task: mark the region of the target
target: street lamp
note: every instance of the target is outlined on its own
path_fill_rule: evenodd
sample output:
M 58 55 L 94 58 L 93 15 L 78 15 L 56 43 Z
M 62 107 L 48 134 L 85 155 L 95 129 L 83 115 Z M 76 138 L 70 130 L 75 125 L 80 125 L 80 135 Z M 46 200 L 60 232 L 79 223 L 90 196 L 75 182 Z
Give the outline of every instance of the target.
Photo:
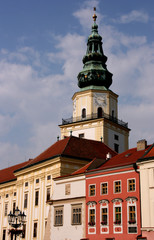
M 20 235 L 21 233 L 22 235 L 23 229 L 21 229 L 22 225 L 25 223 L 26 217 L 25 213 L 24 212 L 22 213 L 18 208 L 17 206 L 15 210 L 13 214 L 10 210 L 10 213 L 8 215 L 8 221 L 10 226 L 11 224 L 12 229 L 9 230 L 9 232 L 11 235 L 11 240 L 13 240 L 13 235 L 15 235 L 15 238 L 14 239 L 16 240 L 16 237 Z

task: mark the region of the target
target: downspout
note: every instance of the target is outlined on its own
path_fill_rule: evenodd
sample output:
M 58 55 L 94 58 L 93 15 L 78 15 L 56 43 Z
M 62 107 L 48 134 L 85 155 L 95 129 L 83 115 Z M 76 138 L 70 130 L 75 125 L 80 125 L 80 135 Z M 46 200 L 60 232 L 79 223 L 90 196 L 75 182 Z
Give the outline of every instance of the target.
M 141 190 L 140 179 L 140 175 L 139 178 L 139 188 L 140 202 L 140 217 L 141 229 L 142 227 L 142 217 L 141 204 Z M 136 163 L 135 164 L 134 162 L 133 167 L 135 171 L 135 172 L 139 174 L 138 167 Z M 137 238 L 142 237 L 142 230 L 140 229 L 141 230 L 141 234 L 138 235 L 136 239 L 139 239 Z

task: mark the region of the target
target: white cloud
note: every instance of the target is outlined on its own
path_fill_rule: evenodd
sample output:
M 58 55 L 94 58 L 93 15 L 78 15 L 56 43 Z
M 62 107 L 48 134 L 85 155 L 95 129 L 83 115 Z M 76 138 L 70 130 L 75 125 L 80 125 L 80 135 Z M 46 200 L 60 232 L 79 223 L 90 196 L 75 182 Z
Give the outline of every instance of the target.
M 149 17 L 147 13 L 146 12 L 141 10 L 142 11 L 137 10 L 133 10 L 129 13 L 121 16 L 119 20 L 115 20 L 115 22 L 123 23 L 123 24 L 127 23 L 136 22 L 147 23 L 149 21 Z
M 55 52 L 41 53 L 32 48 L 26 46 L 11 53 L 6 49 L 1 49 L 0 62 L 0 155 L 0 159 L 5 159 L 5 163 L 0 162 L 0 168 L 6 166 L 8 161 L 16 163 L 34 157 L 55 141 L 59 133 L 57 125 L 61 123 L 61 118 L 71 117 L 72 113 L 72 105 L 71 98 L 73 94 L 77 89 L 77 76 L 79 71 L 82 70 L 82 58 L 86 51 L 86 36 L 69 33 L 63 36 L 54 36 L 55 44 Z M 119 108 L 119 116 L 125 121 L 129 121 L 129 127 L 132 128 L 131 135 L 131 146 L 135 145 L 137 140 L 141 138 L 147 138 L 149 142 L 153 142 L 154 137 L 152 131 L 154 115 L 154 100 L 153 96 L 154 88 L 153 80 L 154 72 L 154 45 L 149 43 L 145 36 L 131 36 L 118 31 L 115 27 L 107 24 L 103 21 L 99 26 L 99 32 L 103 37 L 103 46 L 105 54 L 108 56 L 107 66 L 109 71 L 113 72 L 113 82 L 111 89 L 120 95 Z M 91 30 L 92 20 L 90 21 L 92 14 L 92 7 L 95 6 L 99 9 L 98 1 L 86 1 L 84 7 L 74 13 L 74 16 L 78 18 L 83 28 L 88 29 L 89 35 Z M 61 67 L 60 71 L 53 74 L 52 69 L 58 63 Z M 47 60 L 51 63 L 50 68 L 46 64 Z M 102 16 L 97 13 L 99 22 Z

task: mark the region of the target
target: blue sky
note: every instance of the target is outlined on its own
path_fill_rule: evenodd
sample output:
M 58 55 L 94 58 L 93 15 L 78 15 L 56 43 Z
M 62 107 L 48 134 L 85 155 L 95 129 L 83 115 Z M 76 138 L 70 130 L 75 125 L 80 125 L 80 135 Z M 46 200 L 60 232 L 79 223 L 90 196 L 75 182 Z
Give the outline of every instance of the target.
M 57 137 L 60 133 L 58 126 L 61 122 L 61 118 L 69 118 L 72 114 L 72 103 L 71 98 L 74 92 L 78 90 L 77 83 L 77 77 L 78 73 L 82 68 L 82 58 L 86 51 L 86 42 L 91 30 L 93 9 L 93 5 L 97 7 L 97 22 L 99 26 L 99 32 L 103 38 L 103 44 L 104 52 L 108 57 L 107 66 L 109 71 L 113 73 L 113 82 L 111 89 L 119 95 L 119 118 L 129 123 L 129 127 L 132 129 L 130 135 L 130 147 L 135 147 L 138 140 L 144 138 L 150 143 L 154 143 L 154 129 L 153 125 L 154 113 L 154 77 L 154 16 L 154 2 L 151 0 L 146 1 L 140 0 L 131 1 L 121 0 L 100 0 L 86 1 L 80 0 L 76 1 L 68 0 L 62 1 L 42 0 L 6 0 L 0 2 L 0 168 L 7 167 L 34 157 L 56 141 Z

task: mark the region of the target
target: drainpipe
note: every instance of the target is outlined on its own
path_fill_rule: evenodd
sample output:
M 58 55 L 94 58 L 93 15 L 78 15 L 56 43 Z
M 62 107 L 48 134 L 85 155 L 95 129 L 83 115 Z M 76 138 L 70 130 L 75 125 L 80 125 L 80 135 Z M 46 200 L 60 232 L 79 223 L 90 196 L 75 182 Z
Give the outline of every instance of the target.
M 141 190 L 140 179 L 140 175 L 139 178 L 139 188 L 140 192 L 139 190 L 140 200 L 140 215 L 141 229 L 142 227 L 142 217 L 141 204 Z M 139 174 L 138 167 L 136 163 L 135 164 L 134 162 L 133 167 L 135 171 L 135 172 Z M 138 237 L 142 237 L 142 230 L 140 229 L 141 230 L 141 234 L 137 236 L 137 238 L 138 240 Z

